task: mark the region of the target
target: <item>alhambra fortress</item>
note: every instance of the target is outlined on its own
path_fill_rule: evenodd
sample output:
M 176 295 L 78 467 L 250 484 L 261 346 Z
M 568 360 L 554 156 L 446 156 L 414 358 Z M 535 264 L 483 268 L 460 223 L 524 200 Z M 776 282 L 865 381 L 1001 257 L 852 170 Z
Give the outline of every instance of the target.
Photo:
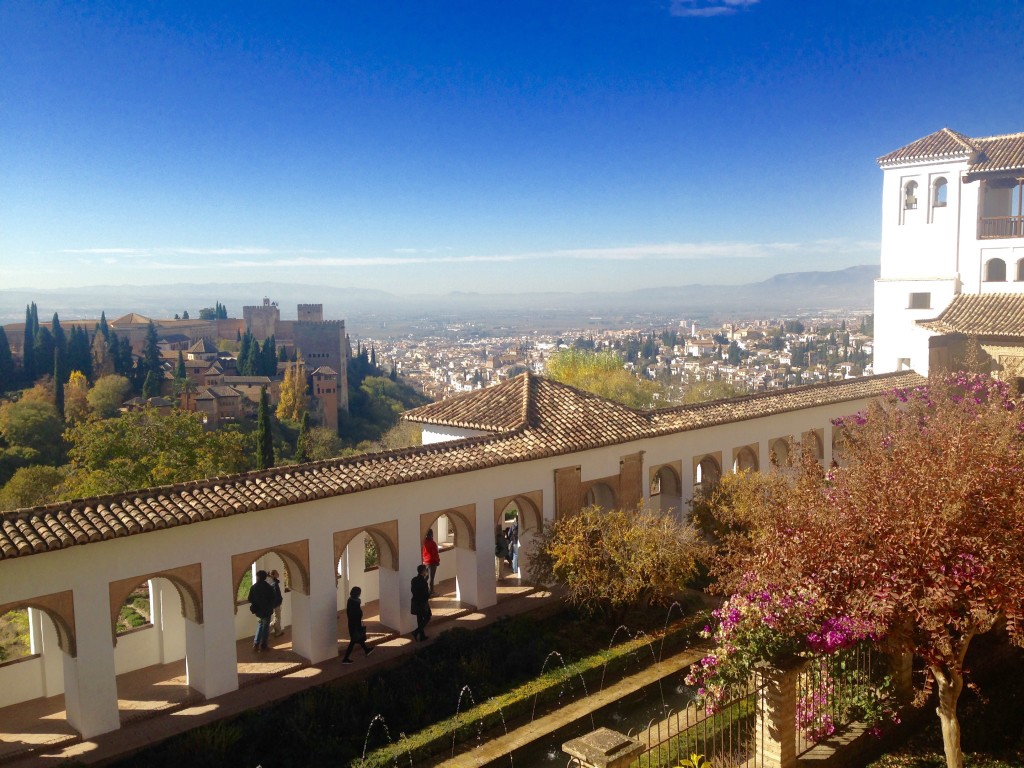
M 287 572 L 290 589 L 283 605 L 293 653 L 310 666 L 336 657 L 344 635 L 337 620 L 352 586 L 361 586 L 364 601 L 378 601 L 380 624 L 399 634 L 413 630 L 408 582 L 420 561 L 420 544 L 428 527 L 436 530 L 443 545 L 439 579 L 454 579 L 457 601 L 476 610 L 496 605 L 495 533 L 511 506 L 520 514 L 520 575 L 526 580 L 534 536 L 547 522 L 591 504 L 632 509 L 639 503 L 683 515 L 695 491 L 725 473 L 746 469 L 786 473 L 794 447 L 809 448 L 825 466 L 842 461 L 842 434 L 832 421 L 863 409 L 871 399 L 895 388 L 917 386 L 929 371 L 955 367 L 970 353 L 997 375 L 1019 382 L 1024 370 L 1024 133 L 974 139 L 945 128 L 883 156 L 881 275 L 875 286 L 875 376 L 643 413 L 528 373 L 488 388 L 424 406 L 403 415 L 424 428 L 421 446 L 5 512 L 0 525 L 0 613 L 28 607 L 33 655 L 0 666 L 0 709 L 63 694 L 66 724 L 85 739 L 121 728 L 126 713 L 119 709 L 119 686 L 128 673 L 185 659 L 188 688 L 209 701 L 239 688 L 241 664 L 236 641 L 253 633 L 253 620 L 237 592 L 253 566 Z M 300 349 L 311 366 L 337 371 L 342 394 L 347 353 L 343 323 L 324 323 L 317 305 L 300 305 L 297 322 L 281 321 L 276 306 L 264 301 L 239 320 L 177 321 L 172 328 L 189 348 L 209 337 L 233 339 L 244 330 Z M 119 634 L 115 619 L 129 593 L 148 582 L 155 615 L 145 629 Z M 377 550 L 379 562 L 367 568 L 367 543 Z M 128 319 L 116 331 L 145 333 Z

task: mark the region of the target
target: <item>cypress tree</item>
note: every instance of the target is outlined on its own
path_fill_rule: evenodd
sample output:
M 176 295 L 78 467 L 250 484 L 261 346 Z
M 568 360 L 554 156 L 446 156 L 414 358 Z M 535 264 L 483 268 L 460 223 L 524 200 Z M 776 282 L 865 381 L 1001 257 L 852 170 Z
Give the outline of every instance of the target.
M 34 344 L 34 357 L 36 364 L 35 377 L 38 378 L 47 372 L 47 360 L 52 362 L 55 348 L 52 333 L 48 327 L 43 326 L 36 329 Z
M 272 334 L 264 343 L 261 353 L 260 370 L 261 375 L 271 377 L 276 375 L 277 367 L 277 354 L 275 337 Z
M 25 382 L 30 383 L 34 381 L 36 377 L 34 349 L 35 339 L 35 330 L 33 326 L 31 308 L 27 304 L 24 334 L 22 360 L 22 371 Z
M 187 373 L 182 352 L 179 348 L 177 363 L 175 373 L 175 379 L 183 380 L 187 377 Z
M 64 419 L 65 413 L 64 381 L 61 372 L 61 353 L 60 349 L 55 347 L 53 352 L 54 362 L 54 404 L 57 411 L 61 418 Z
M 250 348 L 253 342 L 252 334 L 247 330 L 240 340 L 240 348 L 236 360 L 236 369 L 239 375 L 246 375 L 245 367 L 248 359 Z
M 244 363 L 244 372 L 242 375 L 250 376 L 257 375 L 260 368 L 261 351 L 259 341 L 253 338 L 246 355 Z
M 158 396 L 160 393 L 158 380 L 153 371 L 148 371 L 146 374 L 142 389 L 142 396 L 147 399 Z
M 142 358 L 137 376 L 141 381 L 144 390 L 146 386 L 145 382 L 151 373 L 153 375 L 155 387 L 159 390 L 159 382 L 162 377 L 162 363 L 158 343 L 158 338 L 155 324 L 150 320 L 145 339 Z
M 296 444 L 296 452 L 295 457 L 297 461 L 302 462 L 309 461 L 308 448 L 308 439 L 310 427 L 310 419 L 308 410 L 303 416 Z
M 98 326 L 98 330 L 106 340 L 109 336 L 110 330 L 105 315 L 105 311 L 101 311 L 101 317 Z
M 0 325 L 0 393 L 14 388 L 15 384 L 15 365 L 6 334 L 2 325 Z
M 54 377 L 66 381 L 70 372 L 66 369 L 66 365 L 68 346 L 67 338 L 59 320 L 58 313 L 54 312 L 51 323 L 51 332 L 53 337 L 54 347 L 59 354 L 60 367 L 54 370 Z
M 274 465 L 273 439 L 272 435 L 269 399 L 266 387 L 262 386 L 258 412 L 257 437 L 257 469 L 266 469 Z

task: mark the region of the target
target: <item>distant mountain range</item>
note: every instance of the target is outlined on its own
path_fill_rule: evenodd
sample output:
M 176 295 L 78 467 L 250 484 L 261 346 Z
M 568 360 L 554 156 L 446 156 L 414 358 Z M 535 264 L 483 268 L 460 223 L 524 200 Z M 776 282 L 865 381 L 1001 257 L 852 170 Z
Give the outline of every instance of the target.
M 230 316 L 241 317 L 243 306 L 260 304 L 265 296 L 279 303 L 282 319 L 294 319 L 297 303 L 323 303 L 325 319 L 346 319 L 349 331 L 357 335 L 380 335 L 383 328 L 392 333 L 412 327 L 423 330 L 432 325 L 473 324 L 496 328 L 535 329 L 581 327 L 652 315 L 694 319 L 721 320 L 828 312 L 866 311 L 872 308 L 873 282 L 880 274 L 879 265 L 863 265 L 835 271 L 796 272 L 776 275 L 764 281 L 739 285 L 703 285 L 657 286 L 641 290 L 620 292 L 450 293 L 446 294 L 401 296 L 377 290 L 282 283 L 174 284 L 155 286 L 90 286 L 74 289 L 0 289 L 0 323 L 21 322 L 27 304 L 36 301 L 42 320 L 57 311 L 62 319 L 95 318 L 104 310 L 109 320 L 133 311 L 154 318 L 169 318 L 186 310 L 196 318 L 201 307 L 213 307 L 217 301 L 227 306 Z

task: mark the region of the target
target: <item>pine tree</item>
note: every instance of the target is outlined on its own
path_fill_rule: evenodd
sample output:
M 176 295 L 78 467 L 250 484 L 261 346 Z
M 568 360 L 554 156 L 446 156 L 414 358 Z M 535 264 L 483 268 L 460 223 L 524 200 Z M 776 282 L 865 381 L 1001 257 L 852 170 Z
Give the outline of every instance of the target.
M 61 371 L 62 361 L 61 359 L 62 355 L 60 349 L 55 347 L 53 352 L 54 364 L 54 404 L 57 411 L 61 418 L 64 419 L 65 413 L 64 381 Z
M 269 399 L 266 387 L 262 386 L 258 412 L 257 437 L 257 469 L 266 469 L 274 465 L 274 456 Z
M 182 316 L 181 316 L 183 320 L 189 320 L 190 318 L 189 313 L 186 309 L 182 312 Z

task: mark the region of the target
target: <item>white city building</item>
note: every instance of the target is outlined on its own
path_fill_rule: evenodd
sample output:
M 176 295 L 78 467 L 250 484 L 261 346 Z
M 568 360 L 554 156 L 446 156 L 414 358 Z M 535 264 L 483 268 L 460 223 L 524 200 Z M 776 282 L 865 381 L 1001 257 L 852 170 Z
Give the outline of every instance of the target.
M 952 368 L 961 362 L 969 347 L 981 352 L 981 361 L 1004 378 L 1024 376 L 1024 209 L 1024 132 L 974 139 L 945 128 L 877 159 L 884 173 L 882 204 L 881 274 L 875 285 L 875 373 L 912 369 L 926 375 L 929 369 Z

